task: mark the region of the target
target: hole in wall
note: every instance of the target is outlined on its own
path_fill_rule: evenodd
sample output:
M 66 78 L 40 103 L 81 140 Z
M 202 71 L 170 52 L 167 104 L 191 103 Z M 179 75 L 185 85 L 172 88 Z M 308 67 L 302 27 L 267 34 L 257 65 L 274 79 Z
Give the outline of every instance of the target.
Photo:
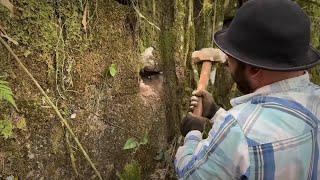
M 143 66 L 140 70 L 139 74 L 140 78 L 139 83 L 140 91 L 140 95 L 144 97 L 151 97 L 160 98 L 163 94 L 163 74 L 161 70 L 160 69 L 158 61 L 157 63 L 157 58 L 154 57 L 154 49 L 153 47 L 149 47 L 141 54 L 141 58 L 140 60 Z
M 123 5 L 130 5 L 131 3 L 135 3 L 135 0 L 114 0 Z

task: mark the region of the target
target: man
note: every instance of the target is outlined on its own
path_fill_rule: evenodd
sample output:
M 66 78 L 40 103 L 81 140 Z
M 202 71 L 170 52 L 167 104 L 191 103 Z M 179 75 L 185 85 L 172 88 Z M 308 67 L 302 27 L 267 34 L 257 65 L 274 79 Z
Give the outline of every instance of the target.
M 215 34 L 214 39 L 218 47 L 228 56 L 227 61 L 230 72 L 238 87 L 245 95 L 231 100 L 233 108 L 227 111 L 217 106 L 212 97 L 207 91 L 195 91 L 191 100 L 191 110 L 197 105 L 198 97 L 202 97 L 203 112 L 201 117 L 189 113 L 183 120 L 181 126 L 181 132 L 185 136 L 184 145 L 179 148 L 176 155 L 175 166 L 179 179 L 186 179 L 285 179 L 292 180 L 317 179 L 319 155 L 319 132 L 318 127 L 320 116 L 320 87 L 310 82 L 307 70 L 319 63 L 320 54 L 310 46 L 310 20 L 297 4 L 290 0 L 250 0 L 241 7 L 228 28 Z M 205 121 L 213 123 L 212 127 L 206 139 L 201 139 Z M 216 51 L 212 51 L 211 57 L 217 56 Z

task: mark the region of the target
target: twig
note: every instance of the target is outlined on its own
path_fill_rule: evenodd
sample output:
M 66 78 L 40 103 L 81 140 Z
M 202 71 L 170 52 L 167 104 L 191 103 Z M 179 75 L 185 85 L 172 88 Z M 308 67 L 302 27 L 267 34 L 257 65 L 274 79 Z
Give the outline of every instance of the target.
M 89 163 L 100 180 L 102 180 L 102 178 L 99 171 L 96 168 L 91 159 L 85 150 L 75 134 L 74 133 L 66 119 L 64 119 L 59 110 L 53 103 L 51 100 L 42 88 L 37 81 L 17 56 L 10 47 L 3 39 L 4 38 L 0 38 L 1 43 L 4 45 L 14 58 L 18 64 L 25 72 L 31 79 L 36 86 L 37 87 L 48 102 L 50 105 L 55 111 L 60 120 L 67 129 L 68 131 L 71 135 L 82 152 L 86 159 Z
M 60 26 L 61 23 L 59 18 L 59 24 L 58 26 L 60 30 L 59 32 L 58 41 L 57 43 L 54 51 L 55 51 L 56 64 L 55 79 L 56 89 L 60 97 L 65 100 L 66 98 L 61 94 L 58 83 L 59 69 L 59 64 L 60 66 L 59 59 L 59 51 L 58 53 L 59 49 L 58 49 L 60 42 L 60 38 L 62 42 L 63 47 L 64 45 L 64 43 L 62 35 L 63 34 L 62 30 L 63 32 L 63 27 Z M 61 69 L 62 71 L 62 75 L 59 76 L 63 77 L 63 65 Z M 62 79 L 62 83 L 63 85 L 63 81 Z M 64 26 L 63 24 L 62 26 Z
M 74 154 L 74 152 L 71 147 L 72 147 L 69 139 L 69 134 L 66 130 L 65 136 L 68 150 L 70 154 L 70 158 L 72 167 L 77 177 L 79 176 L 79 174 L 77 170 L 75 162 L 76 160 Z
M 133 2 L 132 5 L 134 9 L 140 18 L 141 18 L 147 21 L 150 25 L 155 27 L 156 29 L 160 31 L 161 30 L 157 25 L 150 21 L 142 14 L 141 13 L 134 4 Z

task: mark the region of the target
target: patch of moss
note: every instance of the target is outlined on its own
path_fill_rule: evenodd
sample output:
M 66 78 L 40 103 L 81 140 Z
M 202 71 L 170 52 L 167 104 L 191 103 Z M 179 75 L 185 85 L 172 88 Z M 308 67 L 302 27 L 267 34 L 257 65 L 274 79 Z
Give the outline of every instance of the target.
M 9 36 L 16 40 L 19 44 L 19 46 L 13 46 L 18 55 L 22 54 L 27 58 L 36 61 L 45 62 L 48 66 L 48 76 L 53 78 L 57 72 L 59 79 L 70 79 L 70 77 L 61 77 L 64 76 L 71 76 L 67 73 L 62 75 L 63 70 L 71 72 L 72 64 L 74 60 L 70 57 L 74 54 L 80 54 L 87 50 L 90 44 L 92 36 L 88 33 L 84 33 L 82 22 L 84 7 L 77 1 L 67 1 L 51 2 L 32 0 L 23 0 L 14 2 L 17 12 L 13 18 L 9 18 L 8 10 L 0 6 L 1 21 Z M 93 21 L 94 13 L 92 13 L 90 17 L 86 17 L 92 21 Z M 91 2 L 87 4 L 89 9 L 93 6 Z
M 173 49 L 175 42 L 175 38 L 174 34 L 170 31 L 166 31 L 162 33 L 160 37 L 160 48 L 162 59 L 166 61 L 165 62 L 172 60 L 173 55 L 174 51 Z
M 141 169 L 139 163 L 135 161 L 133 161 L 130 163 L 125 165 L 124 169 L 122 173 L 119 173 L 117 174 L 120 180 L 140 180 L 142 179 L 141 174 Z
M 320 65 L 317 65 L 317 66 L 311 69 L 310 71 L 311 77 L 311 81 L 316 84 L 320 85 Z

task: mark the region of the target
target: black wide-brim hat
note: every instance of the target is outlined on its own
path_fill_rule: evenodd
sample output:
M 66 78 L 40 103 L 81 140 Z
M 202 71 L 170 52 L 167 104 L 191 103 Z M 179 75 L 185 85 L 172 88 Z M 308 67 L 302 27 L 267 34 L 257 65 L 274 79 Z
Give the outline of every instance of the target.
M 290 0 L 248 0 L 238 11 L 235 17 L 228 28 L 218 31 L 214 36 L 214 40 L 217 46 L 223 51 L 234 58 L 247 64 L 269 70 L 284 71 L 303 70 L 311 68 L 320 62 L 320 54 L 317 50 L 310 46 L 310 19 L 296 3 Z

